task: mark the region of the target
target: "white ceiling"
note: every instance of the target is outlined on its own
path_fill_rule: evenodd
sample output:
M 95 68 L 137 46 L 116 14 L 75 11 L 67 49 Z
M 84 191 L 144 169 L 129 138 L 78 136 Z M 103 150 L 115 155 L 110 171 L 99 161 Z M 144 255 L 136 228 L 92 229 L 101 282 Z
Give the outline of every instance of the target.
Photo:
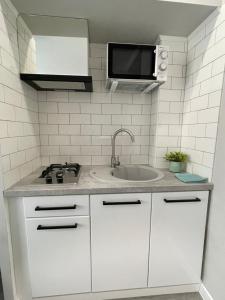
M 89 22 L 90 42 L 105 43 L 109 41 L 120 42 L 153 43 L 159 34 L 165 35 L 186 36 L 192 32 L 216 7 L 212 6 L 189 4 L 177 3 L 153 0 L 11 0 L 19 12 L 37 14 L 71 17 L 87 18 Z

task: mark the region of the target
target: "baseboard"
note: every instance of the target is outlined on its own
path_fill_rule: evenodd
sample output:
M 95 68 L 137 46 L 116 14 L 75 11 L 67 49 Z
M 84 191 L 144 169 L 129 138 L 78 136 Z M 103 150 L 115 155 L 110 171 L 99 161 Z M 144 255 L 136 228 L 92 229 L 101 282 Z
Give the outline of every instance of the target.
M 201 296 L 203 299 L 204 300 L 213 300 L 213 298 L 210 294 L 206 288 L 203 284 L 201 284 L 199 292 Z
M 127 290 L 114 291 L 104 292 L 100 292 L 83 294 L 69 295 L 60 296 L 56 296 L 37 298 L 32 298 L 32 300 L 102 300 L 130 298 L 139 297 L 152 296 L 159 295 L 172 294 L 183 293 L 198 292 L 200 288 L 200 284 L 193 284 L 189 285 L 171 286 L 166 287 L 152 288 L 146 288 Z

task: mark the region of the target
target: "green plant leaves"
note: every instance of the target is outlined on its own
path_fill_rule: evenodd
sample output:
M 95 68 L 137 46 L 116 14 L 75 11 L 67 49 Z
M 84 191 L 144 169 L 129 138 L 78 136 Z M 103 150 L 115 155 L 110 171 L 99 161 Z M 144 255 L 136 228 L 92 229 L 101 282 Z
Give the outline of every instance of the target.
M 188 155 L 184 153 L 179 151 L 174 151 L 176 152 L 172 152 L 166 153 L 164 158 L 169 161 L 180 162 L 186 162 L 188 158 Z

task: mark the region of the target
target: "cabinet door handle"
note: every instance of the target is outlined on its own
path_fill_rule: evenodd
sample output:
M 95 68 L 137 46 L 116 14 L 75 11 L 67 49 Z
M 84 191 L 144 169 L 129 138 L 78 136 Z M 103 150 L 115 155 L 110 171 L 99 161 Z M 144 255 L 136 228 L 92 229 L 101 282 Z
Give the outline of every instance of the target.
M 194 202 L 201 202 L 201 199 L 199 198 L 195 198 L 191 199 L 175 199 L 177 200 L 173 199 L 164 199 L 164 202 L 169 203 L 179 203 Z
M 47 230 L 62 229 L 76 229 L 78 224 L 76 223 L 72 225 L 62 225 L 50 226 L 38 225 L 37 230 Z
M 135 201 L 121 201 L 113 202 L 107 201 L 103 201 L 103 205 L 132 205 L 141 204 L 141 201 L 139 200 Z
M 66 206 L 50 207 L 45 207 L 37 206 L 35 207 L 35 211 L 39 211 L 54 210 L 65 210 L 76 209 L 76 205 L 71 205 L 73 206 Z

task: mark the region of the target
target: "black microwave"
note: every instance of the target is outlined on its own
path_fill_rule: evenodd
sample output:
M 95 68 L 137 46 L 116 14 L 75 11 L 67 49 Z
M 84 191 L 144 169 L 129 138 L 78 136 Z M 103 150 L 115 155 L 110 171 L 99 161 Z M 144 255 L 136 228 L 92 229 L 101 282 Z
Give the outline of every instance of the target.
M 110 81 L 115 80 L 132 83 L 132 79 L 135 83 L 152 82 L 150 83 L 157 81 L 159 84 L 166 81 L 167 77 L 168 57 L 168 47 L 160 45 L 131 44 L 114 43 L 108 43 L 107 48 L 107 77 L 108 85 L 110 85 Z

